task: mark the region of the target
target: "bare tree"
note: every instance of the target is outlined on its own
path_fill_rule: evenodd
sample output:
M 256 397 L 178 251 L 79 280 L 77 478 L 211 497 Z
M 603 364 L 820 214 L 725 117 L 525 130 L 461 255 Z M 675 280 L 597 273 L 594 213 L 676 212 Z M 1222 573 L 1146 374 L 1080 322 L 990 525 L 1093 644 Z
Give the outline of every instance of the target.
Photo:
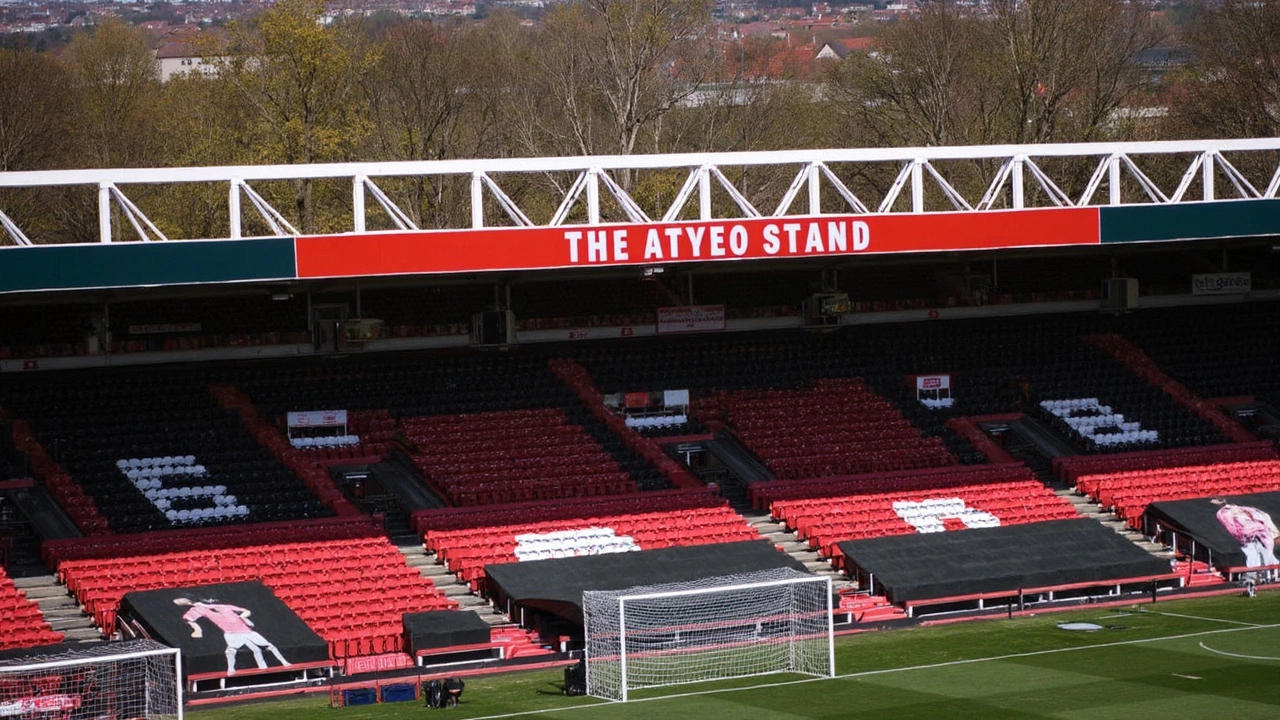
M 50 55 L 24 49 L 0 48 L 0 97 L 6 98 L 0 105 L 0 172 L 48 168 L 59 159 L 59 151 L 69 131 L 70 114 L 65 102 L 65 94 L 70 91 L 66 74 L 60 64 Z
M 635 152 L 641 133 L 674 108 L 693 91 L 704 76 L 703 61 L 711 51 L 708 39 L 712 27 L 707 0 L 591 0 L 558 5 L 549 13 L 543 27 L 526 47 L 525 105 L 514 119 L 533 124 L 533 132 L 524 133 L 527 139 L 548 145 L 544 151 L 579 154 L 629 154 Z
M 1280 134 L 1280 3 L 1275 0 L 1223 0 L 1213 3 L 1199 3 L 1188 29 L 1187 38 L 1194 52 L 1195 60 L 1179 77 L 1171 99 L 1171 121 L 1166 131 L 1172 134 L 1200 137 L 1268 137 Z
M 906 145 L 1009 143 L 1089 140 L 1106 133 L 1115 111 L 1145 86 L 1147 79 L 1135 58 L 1160 40 L 1145 3 L 1126 0 L 992 0 L 983 6 L 959 5 L 949 0 L 926 4 L 918 15 L 888 28 L 878 37 L 874 53 L 851 56 L 831 73 L 827 90 L 836 110 L 855 131 L 870 133 L 868 143 Z

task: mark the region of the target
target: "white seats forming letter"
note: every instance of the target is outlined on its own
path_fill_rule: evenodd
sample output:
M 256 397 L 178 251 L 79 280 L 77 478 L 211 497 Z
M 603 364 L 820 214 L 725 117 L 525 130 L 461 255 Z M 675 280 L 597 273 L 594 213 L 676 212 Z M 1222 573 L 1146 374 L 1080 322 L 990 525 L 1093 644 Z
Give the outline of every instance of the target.
M 920 502 L 910 501 L 894 501 L 893 506 L 896 513 L 919 533 L 941 532 L 945 530 L 944 519 L 958 519 L 968 528 L 997 527 L 1001 525 L 999 518 L 991 513 L 968 507 L 962 498 L 932 498 Z
M 236 496 L 228 493 L 225 485 L 209 483 L 207 469 L 197 462 L 193 455 L 131 459 L 117 466 L 121 472 L 173 525 L 198 524 L 211 520 L 218 521 L 249 515 L 249 508 L 238 503 Z M 185 500 L 210 497 L 208 506 L 189 507 L 178 510 L 172 507 L 173 499 L 178 498 Z

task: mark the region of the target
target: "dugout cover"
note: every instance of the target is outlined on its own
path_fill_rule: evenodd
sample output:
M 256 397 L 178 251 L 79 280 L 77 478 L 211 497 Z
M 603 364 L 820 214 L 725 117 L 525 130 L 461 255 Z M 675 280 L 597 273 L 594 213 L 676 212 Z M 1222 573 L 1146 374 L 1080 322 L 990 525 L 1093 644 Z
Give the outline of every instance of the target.
M 412 656 L 420 651 L 470 645 L 484 645 L 490 643 L 491 631 L 489 626 L 475 611 L 449 610 L 440 610 L 412 613 L 407 613 L 402 616 L 406 635 L 406 647 Z
M 786 567 L 808 573 L 805 566 L 764 539 L 737 542 L 675 547 L 635 552 L 615 553 L 488 565 L 486 571 L 499 601 L 506 600 L 560 617 L 579 625 L 582 621 L 582 592 L 589 590 L 619 590 L 637 586 L 694 581 L 713 577 Z
M 874 575 L 875 582 L 894 603 L 944 598 L 981 593 L 1015 592 L 1020 589 L 1093 582 L 1109 582 L 1169 573 L 1169 562 L 1151 555 L 1123 537 L 1091 519 L 1081 518 L 996 527 L 921 534 L 908 534 L 838 543 L 849 567 L 856 567 Z
M 1255 567 L 1275 564 L 1276 523 L 1280 518 L 1280 492 L 1259 493 L 1152 503 L 1146 510 L 1147 522 L 1159 522 L 1165 528 L 1171 528 L 1194 539 L 1198 546 L 1210 549 L 1214 566 L 1221 568 Z M 1271 536 L 1270 551 L 1266 539 L 1267 534 Z
M 256 581 L 126 593 L 122 601 L 121 616 L 137 619 L 155 640 L 180 649 L 186 676 L 215 675 L 286 670 L 289 666 L 330 661 L 328 644 L 319 636 L 263 583 Z M 232 662 L 229 668 L 228 651 Z

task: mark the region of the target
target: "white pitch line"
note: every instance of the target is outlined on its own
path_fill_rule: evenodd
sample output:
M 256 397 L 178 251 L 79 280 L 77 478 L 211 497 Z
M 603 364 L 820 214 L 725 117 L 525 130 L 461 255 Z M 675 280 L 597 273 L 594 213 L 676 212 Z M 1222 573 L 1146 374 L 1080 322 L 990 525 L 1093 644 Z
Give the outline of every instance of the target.
M 1204 642 L 1200 642 L 1198 646 L 1207 651 L 1222 655 L 1236 658 L 1256 660 L 1280 661 L 1280 657 L 1256 656 L 1235 653 L 1214 649 L 1204 644 Z
M 1139 613 L 1153 614 L 1180 618 L 1239 625 L 1250 627 L 1264 627 L 1263 625 L 1241 621 L 1206 617 L 1175 613 L 1142 609 L 1139 609 Z
M 1137 639 L 986 657 L 879 670 L 864 671 L 829 677 L 815 677 L 749 686 L 713 689 L 700 691 L 631 699 L 628 704 L 693 697 L 812 683 L 835 679 L 853 679 L 879 675 L 932 669 L 1022 658 L 1093 649 L 1116 647 L 1193 638 L 1260 629 L 1280 628 L 1280 623 L 1264 625 L 1250 624 L 1246 627 L 1223 628 L 1176 635 Z M 614 701 L 604 700 L 587 704 L 525 711 L 520 712 L 476 717 L 470 720 L 497 720 L 600 707 L 604 705 L 615 705 Z
M 1172 673 L 1173 676 L 1185 679 L 1194 680 L 1202 680 L 1203 678 L 1199 676 L 1190 675 L 1177 673 Z

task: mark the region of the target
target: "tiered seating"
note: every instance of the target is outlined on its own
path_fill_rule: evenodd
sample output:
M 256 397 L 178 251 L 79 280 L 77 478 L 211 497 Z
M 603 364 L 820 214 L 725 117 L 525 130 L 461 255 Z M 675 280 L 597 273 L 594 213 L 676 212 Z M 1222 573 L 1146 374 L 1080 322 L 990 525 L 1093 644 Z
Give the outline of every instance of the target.
M 956 466 L 907 470 L 889 472 L 755 483 L 748 488 L 748 495 L 756 509 L 767 509 L 776 501 L 821 498 L 872 492 L 908 491 L 921 488 L 945 488 L 994 482 L 1022 480 L 1028 477 L 1025 465 L 1012 463 L 999 465 Z
M 403 433 L 418 447 L 412 459 L 424 474 L 453 504 L 462 506 L 527 500 L 622 494 L 636 491 L 635 483 L 582 427 L 568 422 L 563 412 L 554 408 L 412 418 L 402 420 Z
M 319 517 L 332 514 L 297 478 L 248 434 L 236 412 L 219 408 L 197 370 L 176 368 L 161 370 L 66 374 L 27 378 L 6 388 L 5 405 L 14 416 L 29 418 L 42 448 L 51 453 L 75 485 L 84 491 L 115 532 L 137 532 L 156 529 Z M 129 470 L 146 466 L 175 467 L 172 458 L 184 458 L 185 466 L 203 466 L 204 472 L 197 478 L 172 473 L 152 478 L 129 477 Z M 157 478 L 164 487 L 193 486 L 193 491 L 181 499 L 169 498 L 167 506 L 146 494 Z M 248 512 L 177 519 L 178 510 L 243 505 Z M 52 487 L 64 479 L 44 478 Z
M 172 351 L 216 347 L 269 345 L 285 343 L 295 344 L 309 342 L 306 298 L 302 295 L 283 301 L 273 299 L 264 292 L 252 295 L 235 297 L 166 299 L 116 303 L 111 306 L 112 352 Z
M 719 506 L 570 519 L 560 519 L 508 525 L 428 531 L 424 539 L 427 549 L 435 552 L 450 570 L 477 589 L 484 576 L 484 565 L 545 557 L 558 557 L 759 539 L 759 533 L 748 525 L 743 518 L 722 502 Z
M 701 488 L 695 490 L 684 489 L 651 491 L 640 495 L 602 496 L 578 499 L 491 505 L 480 507 L 457 507 L 417 511 L 413 517 L 414 530 L 425 537 L 429 532 L 496 526 L 515 525 L 561 519 L 574 519 L 701 508 L 717 507 L 723 503 L 720 499 Z
M 260 580 L 328 642 L 334 658 L 403 651 L 403 613 L 455 608 L 457 603 L 444 597 L 433 585 L 405 563 L 403 555 L 383 537 L 235 547 L 216 552 L 190 551 L 100 559 L 68 560 L 59 563 L 58 572 L 71 591 L 106 634 L 114 631 L 120 601 L 126 592 L 167 588 Z
M 1280 302 L 1162 309 L 1141 312 L 1125 318 L 1123 334 L 1134 341 L 1167 373 L 1204 399 L 1250 396 L 1280 408 L 1280 354 L 1275 353 L 1280 344 Z
M 1207 446 L 1196 446 L 1158 451 L 1128 453 L 1115 455 L 1067 456 L 1054 459 L 1053 468 L 1057 478 L 1075 483 L 1082 475 L 1096 475 L 1126 471 L 1259 460 L 1277 459 L 1277 455 L 1272 443 L 1268 441 Z
M 1141 526 L 1141 517 L 1149 503 L 1227 495 L 1247 494 L 1280 490 L 1280 460 L 1252 460 L 1243 462 L 1137 470 L 1081 476 L 1077 479 L 1077 490 L 1094 498 L 1105 507 L 1113 508 L 1117 515 L 1135 529 Z
M 778 478 L 796 478 L 837 475 L 952 465 L 955 460 L 938 437 L 924 437 L 888 402 L 871 391 L 857 378 L 820 380 L 812 390 L 776 390 L 723 393 L 702 403 L 700 411 L 706 413 L 713 407 L 736 429 L 740 439 L 760 457 Z
M 366 516 L 358 516 L 232 526 L 216 526 L 186 530 L 166 530 L 144 533 L 50 540 L 42 544 L 41 553 L 43 561 L 52 568 L 68 560 L 106 559 L 144 554 L 161 554 L 176 550 L 220 552 L 229 548 L 324 540 L 351 540 L 378 537 L 383 533 L 381 524 Z
M 1027 523 L 1078 517 L 1070 501 L 1056 495 L 1024 470 L 1022 480 L 865 493 L 836 497 L 775 501 L 772 506 L 772 516 L 784 522 L 825 557 L 832 557 L 837 542 L 909 533 Z
M 637 485 L 647 488 L 668 487 L 667 481 L 645 458 L 586 410 L 581 401 L 549 371 L 547 359 L 529 351 L 511 355 L 466 351 L 442 351 L 425 354 L 354 358 L 321 364 L 275 363 L 237 371 L 233 379 L 263 415 L 281 417 L 290 410 L 345 409 L 349 411 L 369 411 L 395 418 L 395 427 L 409 434 L 414 426 L 429 426 L 431 421 L 421 421 L 416 418 L 479 414 L 509 411 L 558 409 L 564 432 L 586 438 L 596 451 L 601 450 L 616 463 L 610 470 L 623 472 Z
M 13 581 L 0 566 L 0 650 L 18 649 L 62 642 L 63 634 L 53 630 L 44 619 L 38 606 L 26 598 L 25 594 L 15 586 Z

